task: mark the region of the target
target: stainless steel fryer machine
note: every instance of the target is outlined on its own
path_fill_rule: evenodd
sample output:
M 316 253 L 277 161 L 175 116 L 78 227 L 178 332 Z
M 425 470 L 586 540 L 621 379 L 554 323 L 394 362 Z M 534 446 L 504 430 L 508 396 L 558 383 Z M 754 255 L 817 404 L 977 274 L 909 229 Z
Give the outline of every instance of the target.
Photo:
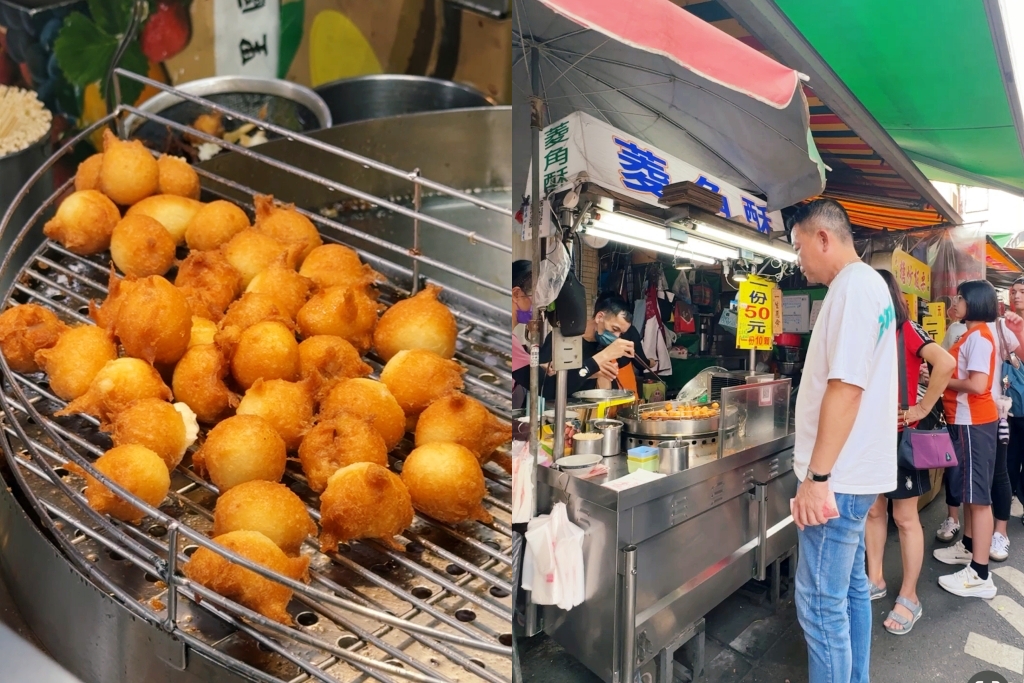
M 288 580 L 215 545 L 209 539 L 216 488 L 191 472 L 189 455 L 172 475 L 171 492 L 158 508 L 149 507 L 98 473 L 90 463 L 111 444 L 89 416 L 51 417 L 64 403 L 50 391 L 45 376 L 13 373 L 2 358 L 2 445 L 7 467 L 0 466 L 0 571 L 25 621 L 54 658 L 88 683 L 186 681 L 462 681 L 502 683 L 512 680 L 510 476 L 493 462 L 484 466 L 488 491 L 485 502 L 495 522 L 449 526 L 419 515 L 404 537 L 405 551 L 395 551 L 375 542 L 353 542 L 323 555 L 311 538 L 303 552 L 311 556 L 310 585 Z M 510 414 L 510 311 L 459 290 L 453 279 L 509 297 L 507 281 L 499 285 L 471 273 L 465 264 L 447 262 L 445 253 L 426 254 L 361 233 L 342 222 L 304 211 L 321 229 L 325 242 L 374 238 L 375 253 L 360 251 L 364 260 L 388 277 L 381 299 L 388 304 L 424 285 L 420 265 L 448 274 L 443 297 L 461 324 L 456 358 L 467 368 L 465 390 L 506 420 Z M 105 297 L 108 265 L 103 257 L 79 257 L 42 237 L 41 225 L 72 186 L 67 181 L 20 226 L 11 217 L 57 158 L 53 157 L 26 185 L 0 222 L 0 243 L 6 250 L 0 274 L 6 305 L 31 302 L 48 307 L 67 323 L 88 324 L 88 301 Z M 406 180 L 413 205 L 383 198 L 231 144 L 121 103 L 112 113 L 80 133 L 80 139 L 130 113 L 215 143 L 249 159 L 254 168 L 266 164 L 411 220 L 417 243 L 420 231 L 440 231 L 480 252 L 512 254 L 509 247 L 417 210 L 422 189 L 494 214 L 511 227 L 512 209 L 347 150 L 279 128 L 274 132 L 347 163 Z M 293 589 L 291 626 L 273 622 L 184 578 L 179 568 L 200 545 Z M 63 467 L 73 461 L 148 513 L 140 526 L 122 523 L 90 510 L 81 493 L 84 482 Z M 117 73 L 268 129 L 274 127 L 120 69 Z M 317 520 L 316 497 L 305 486 L 301 471 L 290 464 L 284 482 L 305 499 Z M 243 185 L 199 168 L 204 187 L 223 186 L 252 195 Z M 396 470 L 411 446 L 407 441 L 391 457 Z
M 688 468 L 622 491 L 604 486 L 628 474 L 626 454 L 603 459 L 609 474 L 583 479 L 546 467 L 538 468 L 538 497 L 542 511 L 559 501 L 566 503 L 569 519 L 584 530 L 585 602 L 566 612 L 554 606 L 539 607 L 538 626 L 606 683 L 672 683 L 677 680 L 697 680 L 703 669 L 704 615 L 749 581 L 770 579 L 769 595 L 778 600 L 781 560 L 795 557 L 796 531 L 788 505 L 797 488 L 789 423 L 790 380 L 786 379 L 722 389 L 718 451 L 691 458 Z M 709 425 L 697 425 L 696 431 L 708 433 Z M 666 422 L 671 433 L 680 430 Z

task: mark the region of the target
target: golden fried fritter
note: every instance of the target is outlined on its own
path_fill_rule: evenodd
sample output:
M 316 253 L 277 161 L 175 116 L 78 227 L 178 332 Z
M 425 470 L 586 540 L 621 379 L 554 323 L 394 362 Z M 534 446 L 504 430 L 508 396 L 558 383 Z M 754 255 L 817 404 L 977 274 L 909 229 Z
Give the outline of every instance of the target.
M 154 219 L 160 223 L 174 239 L 176 246 L 184 243 L 186 229 L 193 219 L 204 206 L 200 201 L 172 194 L 159 194 L 144 199 L 133 206 L 126 212 L 126 216 L 142 214 Z
M 237 233 L 220 248 L 226 258 L 242 276 L 243 287 L 247 287 L 255 276 L 273 265 L 280 265 L 295 270 L 302 249 L 301 245 L 282 242 L 256 230 L 250 228 Z
M 89 307 L 90 315 L 97 325 L 111 331 L 115 324 L 120 306 L 131 287 L 135 281 L 135 277 L 123 278 L 118 277 L 115 270 L 111 265 L 108 282 L 108 295 L 101 305 L 97 306 L 95 301 L 90 301 Z
M 75 178 L 75 191 L 90 190 L 99 190 L 100 175 L 100 171 L 102 163 L 102 153 L 97 153 L 90 156 L 80 163 L 77 170 Z
M 486 489 L 483 473 L 476 457 L 471 451 L 455 443 L 433 443 L 414 449 L 403 463 L 401 478 L 408 488 L 415 509 L 442 522 L 454 524 L 469 520 L 479 520 L 486 523 L 492 522 L 492 517 L 482 504 Z
M 190 347 L 175 367 L 172 379 L 172 386 L 175 399 L 185 404 L 194 411 L 199 421 L 208 424 L 215 423 L 232 408 L 238 405 L 239 397 L 228 388 L 224 380 L 228 373 L 229 365 L 219 348 L 212 343 Z
M 254 480 L 236 486 L 218 498 L 214 512 L 214 535 L 218 536 L 238 530 L 257 531 L 263 534 L 290 556 L 298 556 L 303 543 L 308 536 L 316 534 L 317 529 L 301 499 L 283 484 L 259 480 Z
M 156 453 L 142 445 L 131 444 L 113 447 L 94 462 L 94 468 L 144 502 L 154 507 L 159 506 L 169 492 L 170 480 L 168 471 L 163 461 Z M 144 516 L 144 512 L 133 504 L 115 494 L 103 484 L 73 463 L 68 462 L 66 468 L 85 478 L 87 483 L 84 494 L 90 507 L 102 514 L 107 514 L 117 519 L 138 524 Z
M 81 190 L 73 193 L 63 200 L 58 208 L 55 216 L 45 224 L 43 231 L 46 236 L 58 242 L 72 252 L 81 255 L 89 255 L 101 252 L 109 248 L 112 233 L 121 216 L 117 206 L 105 195 L 95 190 Z
M 433 285 L 428 286 L 411 298 L 396 303 L 381 316 L 374 333 L 374 347 L 380 357 L 387 361 L 401 350 L 422 349 L 434 352 L 443 358 L 449 359 L 454 356 L 458 331 L 455 319 L 449 308 L 436 299 L 443 289 Z
M 293 326 L 293 318 L 289 316 L 277 298 L 267 294 L 247 292 L 229 306 L 225 315 L 220 322 L 220 330 L 235 326 L 241 332 L 260 322 L 269 321 L 281 322 L 289 327 Z
M 465 369 L 457 362 L 445 359 L 429 351 L 416 349 L 397 353 L 387 364 L 379 377 L 395 397 L 407 416 L 417 415 L 427 408 L 431 403 L 453 391 L 462 389 L 464 385 L 462 378 Z
M 341 381 L 331 389 L 321 403 L 319 416 L 321 420 L 329 420 L 344 412 L 367 418 L 376 431 L 382 435 L 389 453 L 400 443 L 406 431 L 406 417 L 401 407 L 384 383 L 365 378 L 354 378 Z
M 300 374 L 305 379 L 315 379 L 320 385 L 319 390 L 324 396 L 337 382 L 350 378 L 368 376 L 372 371 L 372 367 L 363 361 L 358 352 L 350 343 L 340 337 L 325 335 L 318 335 L 307 338 L 299 344 Z
M 160 375 L 148 362 L 135 358 L 119 358 L 106 363 L 95 376 L 87 391 L 67 405 L 64 409 L 56 413 L 57 416 L 84 413 L 95 416 L 105 423 L 109 423 L 115 416 L 133 402 L 145 398 L 156 398 L 169 401 L 172 397 L 171 390 L 165 385 Z
M 272 425 L 262 418 L 254 415 L 236 415 L 222 421 L 211 429 L 203 445 L 193 456 L 193 468 L 202 476 L 207 476 L 223 493 L 235 486 L 253 480 L 279 481 L 284 473 L 286 462 L 286 445 Z
M 484 461 L 496 448 L 512 440 L 511 425 L 505 423 L 492 414 L 483 404 L 461 393 L 456 392 L 443 397 L 433 403 L 420 414 L 415 433 L 415 442 L 417 447 L 432 443 L 443 442 L 452 442 L 460 444 L 474 453 L 480 459 Z
M 373 463 L 356 463 L 340 469 L 331 476 L 321 497 L 321 526 L 320 543 L 322 552 L 335 551 L 338 543 L 367 538 L 377 539 L 395 550 L 403 549 L 393 538 L 412 525 L 414 513 L 409 492 L 400 478 L 385 468 Z
M 130 206 L 157 192 L 159 185 L 159 168 L 156 160 L 140 140 L 121 141 L 107 128 L 103 133 L 103 155 L 100 172 L 100 190 L 118 205 Z
M 267 420 L 277 431 L 284 441 L 289 450 L 295 451 L 302 442 L 302 438 L 312 425 L 314 412 L 314 391 L 315 381 L 290 382 L 278 379 L 266 380 L 259 379 L 246 391 L 236 410 L 237 415 L 257 415 Z
M 135 281 L 119 306 L 114 332 L 120 341 L 127 355 L 157 364 L 172 364 L 177 362 L 187 349 L 190 337 L 192 312 L 184 295 L 162 276 L 153 276 Z
M 362 263 L 354 250 L 339 244 L 327 244 L 314 248 L 303 262 L 299 270 L 300 274 L 311 279 L 322 289 L 335 286 L 360 287 L 383 281 L 383 277 L 369 266 Z
M 242 277 L 219 251 L 191 251 L 188 257 L 181 262 L 175 280 L 175 286 L 179 287 L 185 296 L 194 315 L 217 322 L 223 317 L 225 312 L 240 294 L 242 287 Z
M 57 344 L 59 337 L 69 329 L 52 311 L 35 304 L 23 304 L 8 309 L 0 315 L 0 350 L 12 371 L 24 373 L 37 372 L 40 368 L 35 357 L 38 351 L 50 348 Z
M 257 293 L 272 296 L 284 310 L 290 319 L 294 320 L 298 312 L 307 301 L 315 285 L 311 280 L 299 274 L 293 269 L 278 265 L 272 265 L 254 277 L 246 289 L 246 293 Z
M 115 446 L 135 444 L 147 447 L 161 458 L 169 470 L 173 470 L 182 460 L 187 450 L 197 440 L 199 427 L 193 412 L 184 403 L 174 404 L 155 398 L 147 398 L 133 402 L 115 416 L 110 429 L 113 442 Z
M 189 348 L 200 345 L 215 343 L 215 337 L 218 331 L 217 325 L 211 320 L 193 315 L 192 320 L 192 326 L 190 334 Z
M 231 356 L 231 371 L 234 378 L 244 389 L 248 389 L 259 379 L 282 379 L 288 381 L 296 381 L 299 377 L 299 357 L 298 344 L 292 331 L 281 322 L 265 321 L 256 324 L 242 332 Z M 238 328 L 229 328 L 229 332 Z
M 323 492 L 331 475 L 340 468 L 358 462 L 373 462 L 383 467 L 387 466 L 387 449 L 382 437 L 365 419 L 351 414 L 343 413 L 331 420 L 322 421 L 306 433 L 299 449 L 299 458 L 311 491 Z
M 201 188 L 199 176 L 186 160 L 180 157 L 163 154 L 157 159 L 158 169 L 158 191 L 164 194 L 180 196 L 195 200 L 199 199 Z
M 366 352 L 371 347 L 379 306 L 366 287 L 350 287 L 338 286 L 319 291 L 302 307 L 297 316 L 297 327 L 304 338 L 319 335 L 335 335 L 347 340 L 361 352 Z
M 110 245 L 111 258 L 119 270 L 127 275 L 142 277 L 165 274 L 172 266 L 175 260 L 176 245 L 171 235 L 157 220 L 141 214 L 128 215 L 119 221 L 112 233 Z
M 35 358 L 40 368 L 47 373 L 51 390 L 58 396 L 66 400 L 73 400 L 84 394 L 99 371 L 110 361 L 115 360 L 118 356 L 117 347 L 111 334 L 103 328 L 92 325 L 82 325 L 70 329 L 61 336 L 53 347 L 35 352 Z
M 188 578 L 229 599 L 233 600 L 266 617 L 284 624 L 291 624 L 292 620 L 286 609 L 293 592 L 284 586 L 231 562 L 216 552 L 201 546 L 181 569 Z M 239 530 L 214 537 L 214 542 L 250 561 L 293 579 L 308 582 L 308 557 L 289 558 L 274 542 L 258 531 Z
M 196 213 L 188 224 L 184 233 L 184 237 L 189 249 L 204 251 L 213 250 L 228 242 L 234 235 L 250 227 L 250 223 L 248 217 L 242 209 L 230 202 L 223 200 L 216 200 L 202 206 Z
M 276 205 L 271 195 L 255 195 L 254 200 L 256 215 L 254 228 L 258 231 L 282 242 L 301 245 L 302 249 L 298 258 L 299 265 L 313 249 L 322 245 L 322 238 L 313 223 L 306 217 L 296 211 L 293 204 Z

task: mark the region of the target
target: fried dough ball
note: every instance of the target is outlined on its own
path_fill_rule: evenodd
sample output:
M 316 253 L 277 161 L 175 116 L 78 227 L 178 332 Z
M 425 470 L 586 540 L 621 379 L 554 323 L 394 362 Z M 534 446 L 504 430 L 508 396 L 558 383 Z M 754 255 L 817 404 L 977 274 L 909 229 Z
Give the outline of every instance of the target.
M 269 422 L 257 415 L 236 415 L 222 421 L 211 429 L 203 445 L 193 456 L 193 468 L 202 476 L 207 476 L 223 493 L 235 486 L 253 480 L 279 481 L 284 473 L 287 455 L 284 441 Z
M 294 319 L 298 312 L 307 301 L 315 285 L 313 281 L 299 274 L 293 269 L 277 265 L 272 265 L 254 277 L 246 289 L 246 293 L 256 293 L 269 295 L 276 299 L 290 318 Z
M 389 453 L 400 443 L 406 431 L 406 419 L 402 408 L 386 386 L 380 382 L 365 378 L 354 378 L 342 381 L 333 387 L 322 402 L 320 408 L 320 420 L 329 420 L 344 412 L 364 417 L 383 438 Z
M 228 411 L 238 405 L 239 397 L 228 388 L 224 380 L 228 372 L 229 366 L 220 349 L 215 344 L 204 344 L 190 347 L 175 367 L 172 378 L 172 386 L 175 399 L 187 405 L 196 415 L 199 421 L 208 424 L 215 423 Z
M 321 384 L 321 390 L 326 393 L 336 383 L 347 378 L 364 377 L 372 373 L 372 367 L 363 361 L 358 351 L 348 342 L 340 337 L 325 335 L 318 335 L 307 338 L 299 344 L 300 376 L 306 379 L 314 379 Z
M 419 447 L 412 451 L 403 464 L 401 478 L 408 488 L 415 509 L 435 519 L 450 524 L 471 520 L 477 520 L 487 523 L 492 522 L 492 517 L 482 504 L 486 489 L 483 473 L 476 457 L 471 451 L 455 443 L 433 443 Z
M 58 242 L 72 252 L 81 255 L 89 255 L 101 252 L 109 248 L 111 236 L 115 226 L 121 218 L 118 208 L 107 196 L 95 190 L 81 190 L 73 193 L 62 201 L 54 217 L 45 224 L 43 231 L 46 236 Z
M 192 313 L 184 294 L 161 276 L 152 276 L 137 281 L 132 285 L 119 307 L 114 329 L 127 355 L 157 364 L 172 364 L 179 360 L 187 349 L 190 337 Z
M 435 401 L 420 414 L 415 430 L 415 442 L 417 447 L 438 442 L 453 442 L 463 446 L 473 452 L 482 461 L 497 448 L 512 440 L 511 425 L 504 423 L 490 412 L 483 404 L 461 393 L 456 392 Z
M 383 277 L 369 266 L 362 263 L 354 250 L 339 244 L 327 244 L 314 248 L 302 263 L 299 273 L 311 279 L 322 289 L 335 286 L 364 286 L 383 281 Z
M 111 258 L 119 270 L 127 275 L 142 277 L 165 274 L 174 263 L 176 248 L 175 241 L 167 230 L 157 220 L 141 214 L 127 215 L 113 229 L 110 245 Z
M 386 446 L 383 439 L 365 418 L 343 413 L 331 420 L 322 421 L 311 429 L 302 440 L 299 450 L 299 459 L 311 490 L 322 493 L 332 474 L 342 467 L 358 462 L 371 462 L 386 468 L 388 463 Z
M 99 190 L 100 172 L 103 157 L 102 153 L 97 153 L 90 156 L 82 162 L 78 166 L 75 178 L 75 191 L 90 190 Z
M 61 336 L 69 329 L 52 311 L 35 304 L 23 304 L 8 309 L 0 315 L 0 350 L 12 371 L 24 373 L 38 372 L 40 368 L 35 357 L 37 352 L 55 346 Z
M 215 322 L 221 320 L 226 310 L 241 293 L 241 276 L 222 254 L 216 251 L 193 251 L 180 263 L 174 285 L 182 290 L 194 315 L 209 319 Z
M 256 324 L 242 332 L 231 356 L 231 374 L 244 389 L 248 389 L 259 379 L 269 380 L 276 379 L 294 381 L 299 378 L 299 359 L 298 344 L 292 331 L 282 323 L 273 321 L 265 321 Z
M 195 200 L 199 199 L 201 189 L 199 176 L 186 160 L 180 157 L 163 154 L 157 159 L 158 169 L 158 191 L 163 194 L 181 196 Z
M 396 303 L 382 315 L 374 332 L 374 347 L 380 357 L 387 361 L 401 350 L 422 349 L 431 351 L 444 358 L 451 359 L 454 355 L 458 330 L 455 318 L 447 306 L 436 299 L 443 288 L 428 284 L 426 288 L 410 298 Z
M 200 114 L 192 124 L 192 128 L 217 138 L 222 138 L 225 131 L 223 124 L 223 114 L 218 112 Z M 205 143 L 204 139 L 186 132 L 185 136 L 187 140 L 197 145 Z
M 228 261 L 239 271 L 243 279 L 243 287 L 247 287 L 255 276 L 275 264 L 295 270 L 302 249 L 301 245 L 285 243 L 253 229 L 246 229 L 235 234 L 221 249 Z
M 190 198 L 171 194 L 159 194 L 144 199 L 127 210 L 126 215 L 146 215 L 160 223 L 174 239 L 176 246 L 184 243 L 186 229 L 198 212 L 204 207 L 202 203 Z
M 303 543 L 308 536 L 316 534 L 317 528 L 301 499 L 283 484 L 259 480 L 254 480 L 236 486 L 218 498 L 214 512 L 214 535 L 217 536 L 239 530 L 255 531 L 263 534 L 290 556 L 298 556 Z
M 262 417 L 274 427 L 285 442 L 288 449 L 293 451 L 298 449 L 304 435 L 312 425 L 314 409 L 313 383 L 309 380 L 301 382 L 290 382 L 277 379 L 264 381 L 260 378 L 245 393 L 236 410 L 236 415 L 256 415 Z
M 298 244 L 303 246 L 298 258 L 300 264 L 315 248 L 322 245 L 322 238 L 314 225 L 308 218 L 296 211 L 293 204 L 283 204 L 276 207 L 272 195 L 255 195 L 254 200 L 256 216 L 254 227 L 257 231 L 285 243 Z
M 293 323 L 293 318 L 289 316 L 277 298 L 267 294 L 247 292 L 229 306 L 226 313 L 219 323 L 220 330 L 236 326 L 241 332 L 260 322 L 269 321 L 274 321 L 283 323 L 290 327 Z
M 184 237 L 189 249 L 204 251 L 216 249 L 227 242 L 236 234 L 251 227 L 250 222 L 244 211 L 233 203 L 223 200 L 216 200 L 202 206 L 194 215 L 184 231 Z
M 111 266 L 108 282 L 108 295 L 101 305 L 97 306 L 94 301 L 90 301 L 89 308 L 91 317 L 97 325 L 106 329 L 113 329 L 120 306 L 128 292 L 135 282 L 135 278 L 123 279 L 116 275 L 115 269 Z
M 183 573 L 190 579 L 219 594 L 224 597 L 237 602 L 269 619 L 285 624 L 291 624 L 292 620 L 286 609 L 293 592 L 284 586 L 231 562 L 217 552 L 201 546 L 182 568 Z M 252 562 L 295 580 L 302 580 L 308 583 L 308 557 L 290 558 L 270 539 L 258 531 L 239 530 L 214 537 L 214 542 Z
M 133 402 L 115 416 L 111 428 L 113 442 L 115 446 L 134 444 L 144 446 L 158 455 L 169 470 L 173 470 L 182 460 L 187 450 L 198 439 L 199 427 L 194 413 L 183 403 L 173 404 L 154 398 L 147 398 Z
M 195 346 L 215 343 L 215 337 L 218 331 L 217 325 L 211 320 L 193 315 L 192 320 L 192 325 L 188 347 L 191 348 Z
M 379 306 L 371 296 L 367 287 L 350 287 L 338 286 L 328 288 L 317 293 L 301 308 L 297 316 L 297 326 L 304 337 L 319 335 L 332 335 L 341 337 L 353 344 L 361 353 L 369 350 L 372 344 L 373 331 L 376 325 Z
M 159 168 L 156 160 L 140 140 L 124 141 L 120 140 L 107 128 L 103 133 L 103 155 L 100 172 L 100 190 L 118 205 L 130 206 L 157 192 L 159 185 Z
M 36 352 L 35 358 L 40 368 L 47 373 L 51 389 L 58 396 L 66 400 L 73 400 L 84 394 L 99 371 L 110 361 L 115 360 L 118 356 L 117 347 L 110 333 L 101 327 L 90 325 L 82 325 L 70 329 L 61 336 L 53 347 Z
M 461 390 L 464 385 L 462 378 L 465 369 L 457 362 L 443 358 L 429 351 L 414 349 L 397 353 L 385 366 L 379 377 L 395 397 L 407 416 L 417 415 L 425 410 L 431 403 L 455 390 Z
M 356 463 L 340 469 L 331 476 L 321 497 L 321 526 L 320 543 L 322 552 L 335 551 L 338 543 L 367 538 L 377 539 L 395 550 L 403 549 L 393 538 L 407 529 L 413 522 L 414 512 L 408 490 L 400 477 L 383 467 L 373 463 Z
M 168 494 L 170 483 L 169 473 L 162 459 L 150 449 L 137 444 L 115 446 L 94 462 L 94 468 L 152 507 L 158 506 Z M 65 467 L 86 479 L 87 484 L 84 494 L 90 507 L 98 512 L 125 521 L 138 524 L 146 514 L 134 505 L 114 493 L 98 480 L 70 461 Z
M 119 358 L 106 363 L 95 376 L 86 392 L 55 414 L 59 416 L 80 413 L 93 415 L 108 424 L 115 416 L 133 402 L 145 398 L 156 398 L 169 401 L 172 397 L 171 390 L 165 385 L 160 375 L 148 362 L 135 358 Z

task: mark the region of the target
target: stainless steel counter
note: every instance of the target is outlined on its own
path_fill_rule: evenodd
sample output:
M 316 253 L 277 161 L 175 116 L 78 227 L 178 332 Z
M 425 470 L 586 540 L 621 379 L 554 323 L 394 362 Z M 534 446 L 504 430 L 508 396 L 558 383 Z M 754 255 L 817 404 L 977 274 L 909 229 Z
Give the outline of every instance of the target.
M 650 673 L 655 683 L 672 683 L 673 652 L 694 635 L 702 635 L 703 616 L 752 578 L 765 579 L 767 566 L 796 546 L 796 532 L 788 506 L 798 483 L 792 469 L 792 434 L 729 455 L 698 460 L 689 469 L 619 492 L 601 485 L 626 474 L 626 456 L 605 459 L 609 475 L 585 480 L 543 467 L 538 474 L 538 497 L 544 511 L 557 501 L 566 502 L 570 519 L 585 530 L 584 553 L 586 571 L 585 602 L 567 612 L 546 605 L 541 612 L 544 631 L 607 683 L 631 683 L 636 672 Z

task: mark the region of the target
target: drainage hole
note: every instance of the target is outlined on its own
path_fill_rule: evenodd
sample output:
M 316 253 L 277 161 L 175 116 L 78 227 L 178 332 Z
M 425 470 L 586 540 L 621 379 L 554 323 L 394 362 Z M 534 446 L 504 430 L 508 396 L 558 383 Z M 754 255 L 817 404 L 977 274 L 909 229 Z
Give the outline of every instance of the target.
M 338 548 L 338 552 L 345 554 L 351 552 L 351 546 L 347 543 L 339 543 Z
M 458 620 L 462 622 L 471 622 L 475 620 L 477 616 L 475 612 L 471 610 L 465 609 L 460 609 L 455 612 L 455 615 Z
M 481 669 L 485 669 L 486 667 L 483 661 L 476 659 L 470 659 L 470 662 Z
M 147 572 L 145 575 L 145 580 L 150 583 L 155 583 L 162 580 L 160 577 L 151 573 Z
M 404 668 L 404 663 L 396 659 L 388 659 L 384 663 L 400 668 Z
M 148 534 L 154 537 L 164 537 L 167 533 L 167 529 L 165 526 L 158 524 L 154 524 L 147 529 Z
M 482 543 L 485 545 L 492 548 L 492 549 L 500 551 L 501 547 L 499 543 L 495 541 L 491 540 L 487 540 Z
M 73 538 L 77 539 L 82 537 L 85 535 L 80 529 L 76 529 L 73 535 Z
M 507 597 L 511 594 L 506 590 L 497 586 L 492 586 L 489 590 L 490 594 L 494 597 L 499 598 L 503 598 Z
M 62 478 L 68 475 L 69 471 L 62 467 L 58 467 L 54 469 L 54 473 L 59 477 Z
M 125 558 L 121 555 L 115 551 L 111 550 L 108 553 L 108 557 L 115 562 L 124 560 Z
M 87 486 L 83 486 L 80 490 L 80 494 L 84 496 L 85 495 L 88 488 Z
M 414 597 L 418 599 L 423 600 L 430 598 L 433 594 L 432 590 L 424 586 L 417 586 L 412 589 L 411 593 Z
M 513 634 L 509 633 L 499 635 L 499 643 L 505 646 L 511 646 L 513 643 Z
M 318 616 L 312 612 L 307 611 L 299 613 L 296 617 L 296 621 L 303 626 L 312 626 L 318 622 Z
M 182 552 L 188 557 L 192 557 L 192 556 L 198 549 L 198 545 L 189 545 L 184 547 Z
M 415 541 L 407 544 L 405 548 L 406 553 L 416 555 L 421 554 L 425 551 L 425 547 L 421 544 Z
M 445 570 L 449 575 L 458 576 L 466 573 L 466 570 L 454 564 L 448 564 Z
M 395 472 L 401 473 L 404 466 L 404 460 L 396 460 L 392 467 Z
M 82 306 L 77 309 L 77 310 L 79 314 L 84 315 L 89 315 L 90 311 L 88 306 Z
M 494 384 L 498 383 L 498 377 L 491 373 L 486 372 L 480 374 L 478 378 L 482 381 Z
M 356 636 L 352 635 L 346 635 L 340 637 L 337 641 L 338 647 L 345 649 L 349 648 L 357 644 L 359 640 Z
M 274 652 L 274 650 L 268 646 L 261 641 L 257 641 L 257 646 L 260 651 L 267 652 Z M 276 640 L 271 639 L 271 641 L 277 644 Z

